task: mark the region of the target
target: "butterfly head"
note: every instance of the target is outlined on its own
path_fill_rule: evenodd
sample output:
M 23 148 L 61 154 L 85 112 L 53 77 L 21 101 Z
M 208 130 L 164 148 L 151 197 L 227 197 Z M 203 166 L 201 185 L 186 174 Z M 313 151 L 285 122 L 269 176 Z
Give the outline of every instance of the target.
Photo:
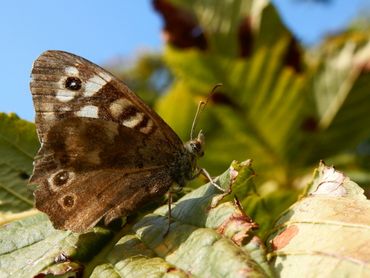
M 185 147 L 190 154 L 197 158 L 204 156 L 204 143 L 205 141 L 203 132 L 201 130 L 196 138 L 192 139 L 189 141 L 185 143 Z
M 191 140 L 186 143 L 185 142 L 185 147 L 190 154 L 195 158 L 198 158 L 204 156 L 204 135 L 201 129 L 196 138 L 193 137 L 193 134 L 196 128 L 200 113 L 203 111 L 213 93 L 215 92 L 218 87 L 222 86 L 222 84 L 220 83 L 215 85 L 205 101 L 200 101 L 197 108 L 195 116 L 193 120 L 193 121 L 190 134 L 190 139 Z

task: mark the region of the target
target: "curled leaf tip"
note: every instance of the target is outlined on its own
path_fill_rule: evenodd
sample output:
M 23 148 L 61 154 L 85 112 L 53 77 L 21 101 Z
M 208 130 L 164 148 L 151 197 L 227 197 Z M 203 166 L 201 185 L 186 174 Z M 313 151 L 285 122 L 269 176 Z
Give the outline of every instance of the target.
M 243 210 L 240 205 L 239 201 L 235 198 L 234 203 L 235 211 L 218 226 L 217 231 L 220 234 L 225 236 L 229 238 L 236 244 L 240 246 L 244 243 L 245 239 L 250 237 L 250 232 L 254 229 L 258 228 L 258 224 L 255 223 Z
M 55 257 L 54 261 L 55 263 L 59 263 L 63 262 L 70 261 L 70 260 L 69 256 L 65 255 L 63 252 L 59 254 Z
M 320 162 L 319 173 L 320 177 L 318 181 L 318 184 L 315 191 L 310 194 L 313 195 L 324 195 L 329 196 L 342 197 L 347 194 L 347 190 L 343 185 L 347 177 L 343 173 L 336 170 L 331 166 L 326 166 L 322 161 Z
M 229 170 L 230 176 L 230 180 L 233 181 L 237 178 L 238 174 L 238 171 L 236 170 L 232 167 L 230 167 L 230 172 Z
M 69 277 L 82 277 L 84 270 L 84 266 L 75 262 L 71 262 L 67 261 L 69 262 L 65 262 L 54 265 L 44 270 L 38 274 L 34 276 L 38 278 L 45 277 L 49 275 L 56 276 L 62 275 L 66 275 Z
M 244 161 L 239 164 L 243 167 L 248 167 L 252 166 L 253 159 L 248 159 Z

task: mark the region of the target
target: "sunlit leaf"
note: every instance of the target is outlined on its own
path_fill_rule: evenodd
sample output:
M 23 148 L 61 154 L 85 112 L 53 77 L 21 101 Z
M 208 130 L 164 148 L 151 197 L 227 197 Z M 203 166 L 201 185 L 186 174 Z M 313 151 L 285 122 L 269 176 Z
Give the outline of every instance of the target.
M 316 171 L 314 178 L 308 189 L 307 194 L 284 213 L 276 223 L 275 230 L 269 238 L 272 262 L 280 277 L 305 276 L 333 276 L 364 277 L 370 275 L 370 266 L 369 262 L 370 252 L 370 235 L 369 231 L 370 215 L 370 203 L 363 194 L 363 190 L 342 173 L 331 167 L 326 166 L 322 163 Z

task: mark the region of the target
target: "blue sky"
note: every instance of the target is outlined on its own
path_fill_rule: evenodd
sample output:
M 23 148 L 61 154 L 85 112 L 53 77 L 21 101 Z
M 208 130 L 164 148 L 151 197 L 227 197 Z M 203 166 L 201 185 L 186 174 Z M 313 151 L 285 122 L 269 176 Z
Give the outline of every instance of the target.
M 0 72 L 0 112 L 14 112 L 24 119 L 33 120 L 34 115 L 32 101 L 28 85 L 31 66 L 34 59 L 46 49 L 57 49 L 69 51 L 82 56 L 99 64 L 118 56 L 133 57 L 140 51 L 147 49 L 154 50 L 161 50 L 162 42 L 160 38 L 161 20 L 151 7 L 150 0 L 128 1 L 74 1 L 70 0 L 56 1 L 37 0 L 33 1 L 3 1 L 0 11 L 0 59 L 1 63 Z M 308 0 L 299 3 L 298 0 L 273 0 L 281 14 L 284 21 L 293 31 L 302 42 L 310 45 L 318 42 L 325 34 L 337 31 L 341 29 L 365 8 L 370 8 L 368 0 L 333 0 L 330 5 L 314 4 Z

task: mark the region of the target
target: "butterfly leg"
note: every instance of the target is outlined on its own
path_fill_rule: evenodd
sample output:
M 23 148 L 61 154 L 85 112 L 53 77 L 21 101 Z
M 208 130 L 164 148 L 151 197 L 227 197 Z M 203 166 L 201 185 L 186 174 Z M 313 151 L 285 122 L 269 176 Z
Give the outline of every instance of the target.
M 169 233 L 170 229 L 171 222 L 172 216 L 172 207 L 173 193 L 175 193 L 181 191 L 181 187 L 177 186 L 179 185 L 174 184 L 168 192 L 168 226 L 166 232 L 164 233 L 164 237 Z
M 221 188 L 218 184 L 217 185 L 211 177 L 209 173 L 203 168 L 200 168 L 199 171 L 198 175 L 201 174 L 202 174 L 209 180 L 212 185 L 224 193 L 214 197 L 211 203 L 210 207 L 213 208 L 217 206 L 221 201 L 224 198 L 229 195 L 232 191 L 231 186 L 227 189 L 225 189 Z
M 226 191 L 226 190 L 222 188 L 215 182 L 207 171 L 206 169 L 202 168 L 200 168 L 198 174 L 197 172 L 197 176 L 201 174 L 207 178 L 212 185 L 221 191 L 225 193 Z
M 172 215 L 171 212 L 172 196 L 173 193 L 170 191 L 168 191 L 168 224 L 167 229 L 164 235 L 165 236 L 169 233 L 170 229 Z

